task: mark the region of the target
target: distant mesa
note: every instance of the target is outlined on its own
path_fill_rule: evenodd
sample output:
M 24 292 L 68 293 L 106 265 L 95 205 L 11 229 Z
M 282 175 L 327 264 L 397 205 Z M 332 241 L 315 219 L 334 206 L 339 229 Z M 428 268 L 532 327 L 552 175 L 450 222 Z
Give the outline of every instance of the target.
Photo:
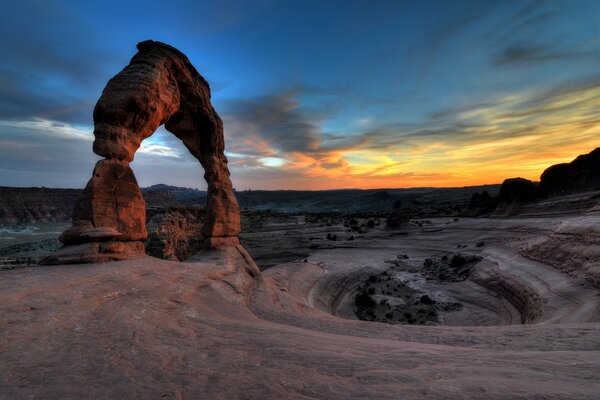
M 498 197 L 498 206 L 494 212 L 496 216 L 516 214 L 520 212 L 520 205 L 550 198 L 557 196 L 600 190 L 600 147 L 587 154 L 581 155 L 571 162 L 554 165 L 548 168 L 541 174 L 540 182 L 535 182 L 522 178 L 511 178 L 504 181 L 500 189 Z
M 185 55 L 169 45 L 149 40 L 138 44 L 138 52 L 127 66 L 108 82 L 94 109 L 94 135 L 93 152 L 106 158 L 96 164 L 91 178 L 75 206 L 71 227 L 64 232 L 59 239 L 66 246 L 44 261 L 48 264 L 95 262 L 129 259 L 144 256 L 144 242 L 147 238 L 145 202 L 134 174 L 129 165 L 143 140 L 151 136 L 161 124 L 182 141 L 192 155 L 198 159 L 205 172 L 204 177 L 207 182 L 206 213 L 202 229 L 203 242 L 206 247 L 230 246 L 240 244 L 237 236 L 240 231 L 240 210 L 234 194 L 224 153 L 224 140 L 222 120 L 211 105 L 209 84 L 196 70 Z

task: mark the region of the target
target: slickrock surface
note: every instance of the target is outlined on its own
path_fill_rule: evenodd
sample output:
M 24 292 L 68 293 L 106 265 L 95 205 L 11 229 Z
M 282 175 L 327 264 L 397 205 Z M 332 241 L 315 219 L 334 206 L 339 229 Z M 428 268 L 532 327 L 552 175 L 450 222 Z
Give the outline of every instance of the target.
M 28 268 L 0 272 L 0 398 L 127 398 L 296 399 L 420 399 L 424 398 L 527 399 L 595 399 L 600 391 L 600 334 L 598 290 L 585 282 L 590 273 L 584 269 L 577 276 L 530 257 L 526 250 L 546 237 L 562 233 L 585 235 L 599 226 L 598 213 L 576 216 L 498 219 L 436 219 L 390 231 L 381 224 L 350 241 L 327 241 L 327 247 L 317 248 L 308 258 L 272 267 L 260 274 L 241 246 L 203 252 L 182 263 L 148 258 L 108 263 Z M 354 320 L 351 308 L 355 285 L 375 271 L 389 271 L 416 288 L 427 291 L 433 299 L 460 301 L 464 309 L 441 314 L 446 326 L 395 325 Z M 423 279 L 416 268 L 427 258 L 459 252 L 482 257 L 466 281 L 450 282 Z M 388 261 L 399 257 L 410 269 Z M 576 231 L 571 226 L 587 227 L 588 233 Z M 276 248 L 279 235 L 268 237 Z M 523 315 L 528 315 L 526 326 L 521 323 Z M 322 229 L 343 229 L 333 225 Z

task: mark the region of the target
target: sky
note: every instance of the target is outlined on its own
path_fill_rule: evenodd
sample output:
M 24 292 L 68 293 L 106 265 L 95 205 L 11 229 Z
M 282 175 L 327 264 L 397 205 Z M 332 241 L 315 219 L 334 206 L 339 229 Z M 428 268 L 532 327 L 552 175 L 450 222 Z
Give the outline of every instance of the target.
M 0 186 L 84 187 L 99 156 L 92 153 L 93 129 L 92 110 L 107 81 L 127 65 L 140 41 L 150 39 L 166 42 L 182 51 L 211 85 L 213 105 L 223 120 L 231 176 L 236 190 L 434 187 L 464 186 L 497 183 L 516 176 L 537 180 L 546 166 L 567 161 L 600 146 L 600 4 L 597 0 L 531 1 L 508 0 L 432 1 L 261 1 L 84 1 L 22 0 L 4 3 L 0 19 Z M 131 165 L 141 186 L 161 183 L 204 189 L 203 169 L 176 137 L 162 128 L 143 142 Z

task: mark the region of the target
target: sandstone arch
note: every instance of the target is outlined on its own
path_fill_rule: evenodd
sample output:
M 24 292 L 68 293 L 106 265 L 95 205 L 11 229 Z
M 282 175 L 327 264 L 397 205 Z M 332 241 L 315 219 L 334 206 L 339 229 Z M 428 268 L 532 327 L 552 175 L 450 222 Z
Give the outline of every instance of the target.
M 171 46 L 156 41 L 145 41 L 138 44 L 138 52 L 124 69 L 108 82 L 94 109 L 94 135 L 93 152 L 106 158 L 96 164 L 93 174 L 75 208 L 72 226 L 61 235 L 60 240 L 66 245 L 50 259 L 48 263 L 89 262 L 127 259 L 144 255 L 143 241 L 147 238 L 145 223 L 145 204 L 135 177 L 129 165 L 142 141 L 153 134 L 160 125 L 178 137 L 204 168 L 208 188 L 205 224 L 202 231 L 207 248 L 239 244 L 237 236 L 240 230 L 239 206 L 234 195 L 224 152 L 223 123 L 211 104 L 209 84 L 196 70 L 185 55 Z

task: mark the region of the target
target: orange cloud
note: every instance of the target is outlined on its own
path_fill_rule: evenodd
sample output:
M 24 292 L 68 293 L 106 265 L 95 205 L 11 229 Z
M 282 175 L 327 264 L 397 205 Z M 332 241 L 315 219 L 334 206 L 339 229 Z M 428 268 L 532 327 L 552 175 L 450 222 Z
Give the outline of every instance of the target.
M 600 89 L 595 78 L 547 91 L 526 90 L 497 96 L 486 104 L 440 113 L 429 121 L 411 127 L 388 125 L 374 128 L 355 135 L 327 136 L 327 142 L 319 135 L 317 122 L 307 117 L 308 123 L 297 124 L 303 117 L 289 96 L 269 100 L 285 103 L 274 107 L 279 114 L 262 118 L 259 122 L 233 120 L 229 128 L 233 133 L 233 151 L 249 154 L 235 162 L 255 170 L 255 176 L 248 170 L 243 173 L 243 184 L 237 184 L 239 188 L 303 189 L 370 188 L 432 186 L 463 186 L 503 182 L 505 178 L 518 176 L 536 180 L 544 169 L 553 164 L 572 160 L 577 155 L 589 152 L 600 144 Z M 290 144 L 301 143 L 304 137 L 308 144 L 296 150 Z M 297 137 L 290 139 L 286 130 L 291 125 Z M 273 157 L 277 157 L 278 163 L 269 162 Z M 271 120 L 277 121 L 276 125 L 269 124 Z

